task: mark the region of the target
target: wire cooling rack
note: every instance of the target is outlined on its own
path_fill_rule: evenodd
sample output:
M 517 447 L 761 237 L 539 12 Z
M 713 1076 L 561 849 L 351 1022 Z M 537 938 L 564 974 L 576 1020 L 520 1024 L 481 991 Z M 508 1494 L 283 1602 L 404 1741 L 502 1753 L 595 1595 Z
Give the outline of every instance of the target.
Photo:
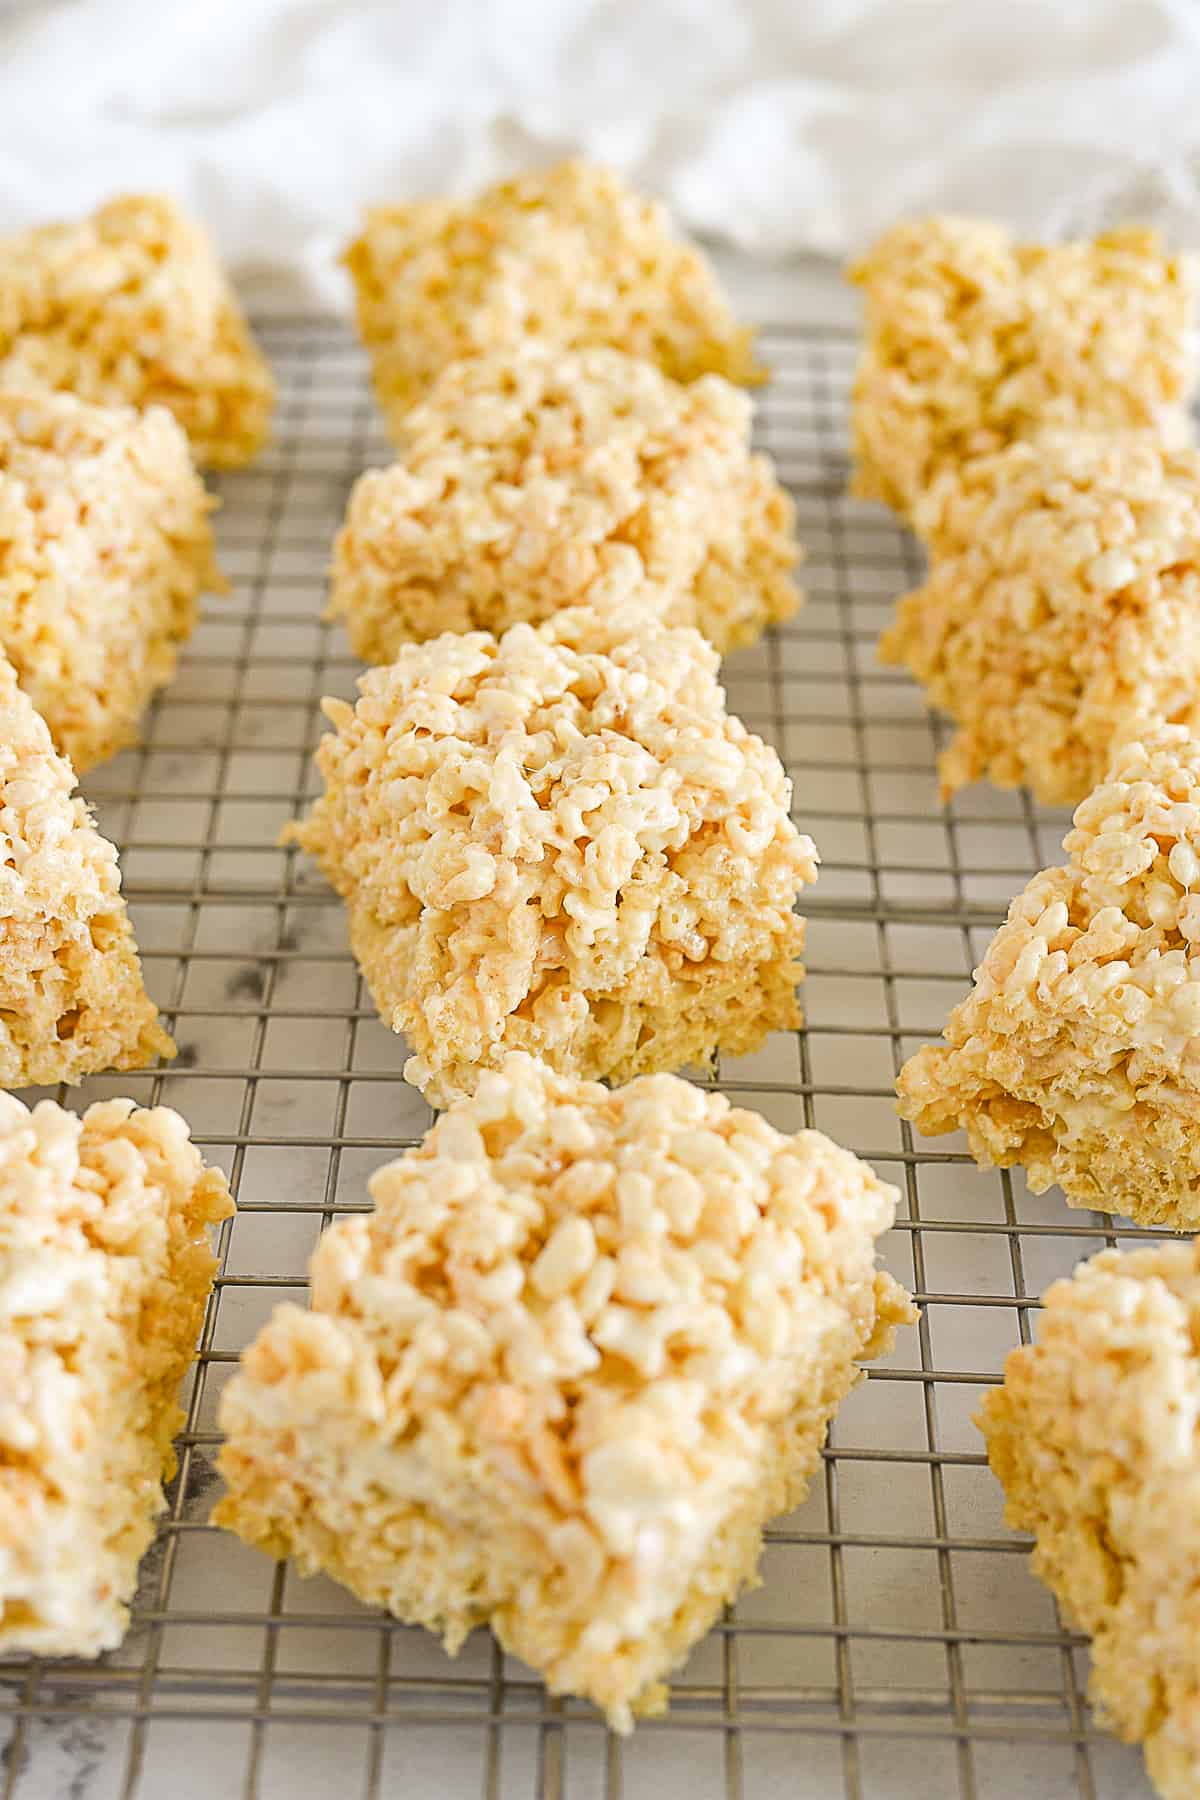
M 882 1255 L 922 1304 L 922 1320 L 842 1407 L 807 1504 L 769 1533 L 762 1582 L 699 1647 L 675 1686 L 671 1713 L 618 1742 L 586 1705 L 556 1700 L 480 1632 L 452 1663 L 430 1637 L 367 1611 L 327 1580 L 302 1581 L 205 1524 L 216 1494 L 216 1401 L 238 1353 L 281 1298 L 303 1298 L 306 1257 L 325 1222 L 366 1204 L 365 1177 L 429 1124 L 428 1108 L 400 1079 L 404 1047 L 378 1023 L 347 949 L 341 905 L 277 832 L 311 792 L 322 694 L 352 695 L 356 664 L 321 615 L 330 542 L 355 474 L 387 456 L 356 345 L 334 322 L 292 319 L 262 327 L 282 388 L 277 443 L 254 469 L 221 482 L 220 548 L 235 594 L 210 606 L 175 683 L 152 712 L 144 747 L 93 773 L 85 787 L 117 842 L 149 983 L 181 1046 L 170 1070 L 89 1082 L 71 1104 L 119 1091 L 176 1106 L 234 1183 L 240 1213 L 222 1232 L 222 1272 L 205 1327 L 169 1509 L 145 1565 L 127 1642 L 100 1663 L 11 1663 L 0 1669 L 6 1800 L 316 1800 L 438 1795 L 444 1800 L 677 1800 L 928 1800 L 932 1796 L 1124 1797 L 1148 1793 L 1138 1757 L 1097 1732 L 1085 1704 L 1086 1657 L 1026 1568 L 1026 1543 L 1007 1532 L 971 1416 L 1011 1346 L 1029 1337 L 1041 1288 L 1104 1243 L 1139 1234 L 973 1167 L 958 1140 L 916 1141 L 892 1109 L 892 1077 L 907 1053 L 938 1031 L 1013 891 L 1057 852 L 1064 819 L 982 788 L 940 809 L 933 767 L 942 732 L 908 679 L 875 663 L 874 642 L 896 595 L 919 575 L 914 547 L 886 515 L 845 499 L 845 406 L 853 343 L 832 331 L 768 330 L 763 346 L 776 375 L 762 398 L 759 430 L 798 502 L 809 601 L 797 621 L 726 665 L 731 706 L 777 747 L 794 779 L 796 818 L 818 840 L 824 867 L 811 900 L 805 1028 L 719 1070 L 720 1085 L 788 1131 L 813 1124 L 868 1157 L 904 1196 Z

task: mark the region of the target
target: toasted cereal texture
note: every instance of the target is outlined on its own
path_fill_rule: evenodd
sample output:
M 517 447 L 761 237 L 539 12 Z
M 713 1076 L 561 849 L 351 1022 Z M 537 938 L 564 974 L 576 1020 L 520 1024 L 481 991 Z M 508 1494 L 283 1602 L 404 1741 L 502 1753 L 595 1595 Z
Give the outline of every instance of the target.
M 198 462 L 222 468 L 251 462 L 266 440 L 274 401 L 274 385 L 268 366 L 251 335 L 206 233 L 168 198 L 151 194 L 115 197 L 85 220 L 45 225 L 0 238 L 0 385 L 24 392 L 41 387 L 68 391 L 100 405 L 165 406 L 185 429 Z
M 17 683 L 12 667 L 0 656 L 0 1086 L 9 1087 L 73 1082 L 99 1070 L 141 1068 L 158 1056 L 176 1053 L 146 992 L 120 886 L 116 849 L 94 828 L 69 764 L 55 751 L 47 727 Z
M 1017 242 L 1003 226 L 979 219 L 945 216 L 906 221 L 888 230 L 849 275 L 864 291 L 866 341 L 853 383 L 852 428 L 856 493 L 908 514 L 938 472 L 1051 427 L 1104 431 L 1150 428 L 1182 444 L 1190 435 L 1185 411 L 1196 379 L 1194 314 L 1200 264 L 1193 256 L 1168 257 L 1158 233 L 1135 227 L 1108 232 L 1092 240 L 1050 246 Z
M 1035 1193 L 1059 1183 L 1071 1204 L 1192 1231 L 1200 1220 L 1200 741 L 1169 725 L 1118 750 L 1106 781 L 1078 808 L 1065 843 L 1068 864 L 1039 873 L 1015 900 L 975 975 L 973 991 L 949 1015 L 944 1044 L 923 1047 L 907 1062 L 899 1079 L 900 1111 L 929 1136 L 964 1127 L 972 1154 L 982 1166 L 1022 1164 Z
M 162 1484 L 176 1469 L 171 1441 L 184 1417 L 175 1395 L 192 1358 L 216 1266 L 208 1227 L 233 1211 L 224 1174 L 204 1166 L 179 1114 L 161 1106 L 146 1112 L 129 1100 L 105 1100 L 78 1117 L 46 1099 L 31 1111 L 11 1094 L 0 1094 L 0 1648 L 56 1656 L 94 1656 L 122 1641 L 139 1563 L 163 1504 Z
M 1036 1345 L 1019 1348 L 1008 1357 L 1003 1386 L 986 1395 L 980 1417 L 992 1469 L 1006 1489 L 1008 1524 L 1036 1535 L 1033 1569 L 1063 1604 L 1071 1620 L 1091 1636 L 1091 1697 L 1104 1721 L 1125 1740 L 1143 1743 L 1148 1773 L 1163 1800 L 1192 1800 L 1200 1790 L 1200 1589 L 1196 1574 L 1200 1489 L 1196 1420 L 1200 1410 L 1200 1244 L 1174 1242 L 1125 1254 L 1106 1249 L 1048 1290 Z
M 563 1072 L 616 1079 L 752 1051 L 771 1030 L 795 1026 L 804 923 L 792 910 L 798 891 L 816 877 L 816 851 L 789 819 L 790 786 L 775 752 L 726 712 L 714 650 L 692 628 L 666 628 L 637 606 L 630 611 L 566 610 L 541 626 L 515 625 L 502 637 L 450 634 L 401 650 L 397 660 L 362 677 L 358 705 L 326 701 L 335 729 L 316 753 L 326 791 L 292 832 L 348 902 L 351 943 L 382 1016 L 415 1050 L 404 1072 L 438 1106 L 471 1092 L 480 1071 L 512 1048 L 532 1051 Z
M 218 1464 L 231 1490 L 213 1516 L 250 1544 L 341 1580 L 363 1599 L 440 1633 L 453 1654 L 474 1625 L 490 1623 L 504 1647 L 537 1669 L 552 1692 L 588 1696 L 625 1732 L 635 1712 L 662 1711 L 666 1677 L 756 1570 L 764 1523 L 800 1502 L 836 1405 L 857 1379 L 855 1360 L 889 1349 L 896 1326 L 916 1316 L 903 1290 L 875 1267 L 875 1238 L 891 1224 L 897 1197 L 864 1163 L 812 1130 L 786 1138 L 759 1117 L 671 1076 L 645 1077 L 618 1091 L 555 1075 L 531 1057 L 515 1053 L 434 1126 L 421 1145 L 377 1172 L 370 1185 L 376 1211 L 342 1220 L 322 1235 L 311 1263 L 312 1311 L 278 1307 L 224 1392 L 219 1421 L 228 1438 Z
M 81 1119 L 46 1100 L 30 1111 L 12 1095 L 0 1094 L 0 1650 L 91 1657 L 120 1643 L 128 1622 L 128 1605 L 175 1460 L 171 1441 L 183 1419 L 176 1392 L 192 1359 L 216 1265 L 208 1228 L 234 1210 L 224 1175 L 205 1168 L 180 1116 L 167 1108 L 141 1109 L 125 1098 L 95 1104 Z
M 191 635 L 201 589 L 221 589 L 208 517 L 212 504 L 192 466 L 186 437 L 169 413 L 157 405 L 146 412 L 89 406 L 67 395 L 0 392 L 0 644 L 62 751 L 79 774 L 137 739 L 140 716 L 154 693 L 174 676 L 178 645 Z
M 437 378 L 426 400 L 407 415 L 399 432 L 400 461 L 358 479 L 335 551 L 331 614 L 345 616 L 355 652 L 368 662 L 392 661 L 402 645 L 450 630 L 500 632 L 518 621 L 538 622 L 575 603 L 606 607 L 640 596 L 660 619 L 697 626 L 722 653 L 757 638 L 768 625 L 791 615 L 800 600 L 789 574 L 798 559 L 793 507 L 766 457 L 749 454 L 751 411 L 748 397 L 717 375 L 678 385 L 645 360 L 600 346 L 572 352 L 532 340 L 453 364 Z
M 664 208 L 628 190 L 614 173 L 577 160 L 492 186 L 470 202 L 438 200 L 372 209 L 345 259 L 355 285 L 359 328 L 372 358 L 376 393 L 393 433 L 399 433 L 406 410 L 425 396 L 437 375 L 450 362 L 537 336 L 566 349 L 602 344 L 653 361 L 670 377 L 685 382 L 709 372 L 750 383 L 764 377 L 752 354 L 752 332 L 736 323 L 712 268 L 697 250 L 675 236 Z
M 1145 434 L 1111 438 L 1053 432 L 1035 444 L 1020 443 L 940 477 L 917 506 L 916 523 L 928 546 L 932 565 L 925 584 L 901 600 L 894 623 L 879 642 L 881 661 L 906 664 L 959 729 L 938 763 L 944 798 L 983 775 L 1002 788 L 1026 784 L 1046 804 L 1078 804 L 1102 779 L 1114 744 L 1159 723 L 1200 721 L 1200 452 L 1167 450 Z

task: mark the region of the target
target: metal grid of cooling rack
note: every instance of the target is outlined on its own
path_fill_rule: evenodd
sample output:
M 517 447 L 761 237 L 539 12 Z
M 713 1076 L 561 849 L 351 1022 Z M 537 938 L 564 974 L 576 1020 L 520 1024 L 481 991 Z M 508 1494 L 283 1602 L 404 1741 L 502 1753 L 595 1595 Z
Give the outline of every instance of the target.
M 875 664 L 873 643 L 896 594 L 918 574 L 913 546 L 886 516 L 845 499 L 844 426 L 852 341 L 834 331 L 769 329 L 763 345 L 776 373 L 760 404 L 760 436 L 797 498 L 809 598 L 798 620 L 726 666 L 731 705 L 777 746 L 794 779 L 796 814 L 824 854 L 810 913 L 806 1027 L 719 1071 L 719 1084 L 787 1130 L 814 1124 L 871 1159 L 904 1196 L 883 1257 L 922 1303 L 922 1318 L 840 1411 L 808 1502 L 770 1532 L 763 1582 L 709 1635 L 675 1685 L 672 1712 L 620 1743 L 585 1705 L 549 1700 L 531 1675 L 478 1633 L 454 1663 L 425 1635 L 370 1613 L 325 1580 L 303 1582 L 205 1524 L 214 1496 L 215 1402 L 237 1354 L 279 1298 L 303 1296 L 305 1258 L 325 1222 L 365 1203 L 365 1176 L 429 1123 L 424 1102 L 400 1081 L 403 1046 L 377 1022 L 348 953 L 339 903 L 276 834 L 310 792 L 322 693 L 351 694 L 356 669 L 339 634 L 320 621 L 328 549 L 354 475 L 386 455 L 355 344 L 335 322 L 289 319 L 261 329 L 281 382 L 277 444 L 253 470 L 223 480 L 219 536 L 234 595 L 209 607 L 175 684 L 154 709 L 144 744 L 85 783 L 104 829 L 117 840 L 149 982 L 181 1045 L 170 1070 L 89 1082 L 71 1104 L 119 1091 L 177 1106 L 232 1179 L 241 1210 L 222 1233 L 222 1273 L 203 1335 L 169 1507 L 143 1575 L 126 1644 L 98 1664 L 31 1663 L 0 1668 L 4 1800 L 190 1800 L 408 1796 L 730 1800 L 956 1796 L 1108 1797 L 1146 1793 L 1138 1758 L 1097 1732 L 1085 1705 L 1086 1657 L 1024 1565 L 1025 1544 L 1008 1533 L 970 1416 L 1011 1346 L 1029 1335 L 1038 1291 L 1101 1243 L 1136 1234 L 971 1166 L 957 1141 L 915 1142 L 890 1103 L 894 1070 L 943 1021 L 1013 890 L 1056 853 L 1063 819 L 982 789 L 941 810 L 932 769 L 941 731 L 908 680 Z

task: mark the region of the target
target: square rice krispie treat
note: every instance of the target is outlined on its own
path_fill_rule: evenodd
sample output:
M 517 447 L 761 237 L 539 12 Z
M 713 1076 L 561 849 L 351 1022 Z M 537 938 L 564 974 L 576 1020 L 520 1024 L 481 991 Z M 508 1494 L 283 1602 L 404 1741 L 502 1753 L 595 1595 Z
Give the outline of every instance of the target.
M 1075 811 L 1075 829 L 1065 838 L 1068 864 L 1039 873 L 1013 902 L 976 975 L 972 992 L 950 1015 L 943 1044 L 924 1047 L 907 1062 L 899 1078 L 900 1112 L 929 1136 L 964 1127 L 971 1151 L 983 1166 L 1022 1164 L 1035 1193 L 1059 1183 L 1071 1204 L 1185 1230 L 1200 1226 L 1200 742 L 1178 727 L 1167 727 L 1118 751 L 1106 782 Z
M 1167 450 L 1144 434 L 1113 438 L 1057 433 L 974 461 L 937 481 L 917 509 L 917 525 L 927 539 L 932 565 L 925 584 L 901 600 L 894 623 L 879 642 L 881 661 L 905 664 L 959 727 L 938 768 L 945 797 L 983 775 L 1002 788 L 1025 784 L 1046 804 L 1076 804 L 1101 780 L 1114 744 L 1160 722 L 1200 719 L 1200 453 Z
M 672 1076 L 645 1077 L 617 1091 L 557 1075 L 517 1053 L 434 1126 L 421 1146 L 379 1171 L 370 1183 L 376 1211 L 342 1220 L 323 1234 L 311 1263 L 312 1312 L 283 1305 L 260 1334 L 221 1399 L 222 1470 L 231 1490 L 213 1517 L 271 1556 L 295 1555 L 304 1575 L 323 1569 L 369 1602 L 440 1633 L 452 1654 L 475 1625 L 489 1623 L 505 1648 L 535 1668 L 552 1691 L 590 1697 L 619 1732 L 666 1703 L 662 1681 L 755 1573 L 765 1523 L 801 1501 L 836 1406 L 858 1377 L 856 1361 L 889 1349 L 896 1325 L 915 1317 L 904 1291 L 875 1267 L 875 1238 L 891 1224 L 897 1196 L 868 1167 L 815 1131 L 784 1137 L 761 1118 Z
M 773 1030 L 795 1026 L 804 922 L 792 909 L 801 887 L 816 878 L 816 852 L 789 819 L 790 785 L 775 753 L 726 711 L 713 648 L 691 628 L 666 628 L 636 607 L 631 614 L 568 610 L 541 626 L 515 625 L 504 636 L 448 634 L 402 650 L 397 660 L 362 677 L 359 703 L 325 702 L 337 732 L 325 735 L 316 757 L 326 788 L 307 819 L 290 828 L 348 902 L 351 943 L 380 1012 L 415 1050 L 404 1071 L 436 1106 L 471 1092 L 480 1072 L 510 1049 L 530 1050 L 564 1072 L 615 1080 L 751 1051 Z
M 145 987 L 123 898 L 115 848 L 94 828 L 69 764 L 55 750 L 45 723 L 18 686 L 11 666 L 0 656 L 0 1087 L 71 1083 L 99 1070 L 141 1068 L 158 1056 L 176 1053 Z
M 424 201 L 369 210 L 363 232 L 345 255 L 356 288 L 358 325 L 372 358 L 377 397 L 393 433 L 448 362 L 537 336 L 565 349 L 604 344 L 654 362 L 669 376 L 684 382 L 713 371 L 740 383 L 761 380 L 764 373 L 753 360 L 751 331 L 737 324 L 711 267 L 697 250 L 675 236 L 664 208 L 628 190 L 615 174 L 579 160 L 496 184 L 471 201 Z
M 608 607 L 639 595 L 659 618 L 697 626 L 723 654 L 794 612 L 800 597 L 789 575 L 798 560 L 793 507 L 766 457 L 749 453 L 751 402 L 715 374 L 681 386 L 644 359 L 599 346 L 572 352 L 532 340 L 450 365 L 399 429 L 400 460 L 389 470 L 368 472 L 358 480 L 335 552 L 331 612 L 345 617 L 355 650 L 366 662 L 391 661 L 402 644 L 448 631 L 501 630 L 522 620 L 537 622 L 574 603 Z
M 199 591 L 224 587 L 216 567 L 208 515 L 213 506 L 191 464 L 187 438 L 166 409 L 99 408 L 56 394 L 21 395 L 0 390 L 0 647 L 78 774 L 137 739 L 139 718 L 150 699 L 174 675 L 178 647 L 194 629 Z
M 1070 1621 L 1092 1636 L 1090 1696 L 1105 1723 L 1127 1741 L 1143 1742 L 1148 1773 L 1164 1800 L 1192 1800 L 1200 1790 L 1200 1587 L 1196 1574 L 1200 1528 L 1200 1464 L 1195 1423 L 1200 1410 L 1200 1244 L 1175 1242 L 1126 1254 L 1106 1249 L 1047 1291 L 1036 1344 L 1010 1353 L 1003 1386 L 987 1395 L 980 1416 L 992 1469 L 1006 1489 L 1008 1524 L 1036 1535 L 1032 1568 L 1060 1600 Z
M 183 1419 L 176 1392 L 192 1359 L 216 1267 L 208 1228 L 234 1211 L 223 1173 L 205 1168 L 180 1116 L 167 1108 L 141 1109 L 125 1098 L 95 1104 L 80 1118 L 45 1100 L 31 1111 L 13 1096 L 0 1093 L 0 1650 L 91 1657 L 120 1643 L 140 1561 L 164 1503 L 162 1483 L 176 1468 L 172 1440 Z
M 1194 315 L 1200 265 L 1194 257 L 1170 257 L 1154 231 L 1127 227 L 1088 241 L 1048 245 L 1018 243 L 997 223 L 963 217 L 936 217 L 903 222 L 887 232 L 849 274 L 864 290 L 866 342 L 854 381 L 852 428 L 856 493 L 907 514 L 938 472 L 1051 427 L 1105 431 L 1151 428 L 1182 443 L 1190 436 L 1186 414 L 1196 377 Z
M 169 199 L 151 194 L 116 197 L 83 221 L 49 224 L 0 238 L 0 385 L 24 391 L 39 387 L 66 390 L 98 405 L 166 406 L 185 429 L 199 463 L 220 467 L 238 467 L 252 460 L 265 442 L 274 403 L 274 383 L 205 232 Z

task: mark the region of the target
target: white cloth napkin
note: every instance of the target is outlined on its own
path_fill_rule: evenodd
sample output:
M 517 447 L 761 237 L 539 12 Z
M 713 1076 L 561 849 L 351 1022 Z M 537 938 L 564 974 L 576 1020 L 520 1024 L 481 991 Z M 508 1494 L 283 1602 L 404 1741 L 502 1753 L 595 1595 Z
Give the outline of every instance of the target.
M 364 203 L 443 190 L 463 192 L 524 164 L 578 151 L 610 161 L 668 201 L 691 229 L 756 253 L 849 252 L 900 213 L 934 207 L 989 211 L 1029 231 L 1060 233 L 1123 215 L 1158 218 L 1184 239 L 1200 240 L 1200 17 L 1193 0 L 1009 0 L 997 6 L 936 0 L 498 0 L 289 0 L 93 0 L 45 5 L 0 0 L 0 228 L 81 212 L 115 189 L 166 187 L 204 216 L 234 266 L 290 270 L 296 297 L 338 301 L 345 292 L 332 263 Z

